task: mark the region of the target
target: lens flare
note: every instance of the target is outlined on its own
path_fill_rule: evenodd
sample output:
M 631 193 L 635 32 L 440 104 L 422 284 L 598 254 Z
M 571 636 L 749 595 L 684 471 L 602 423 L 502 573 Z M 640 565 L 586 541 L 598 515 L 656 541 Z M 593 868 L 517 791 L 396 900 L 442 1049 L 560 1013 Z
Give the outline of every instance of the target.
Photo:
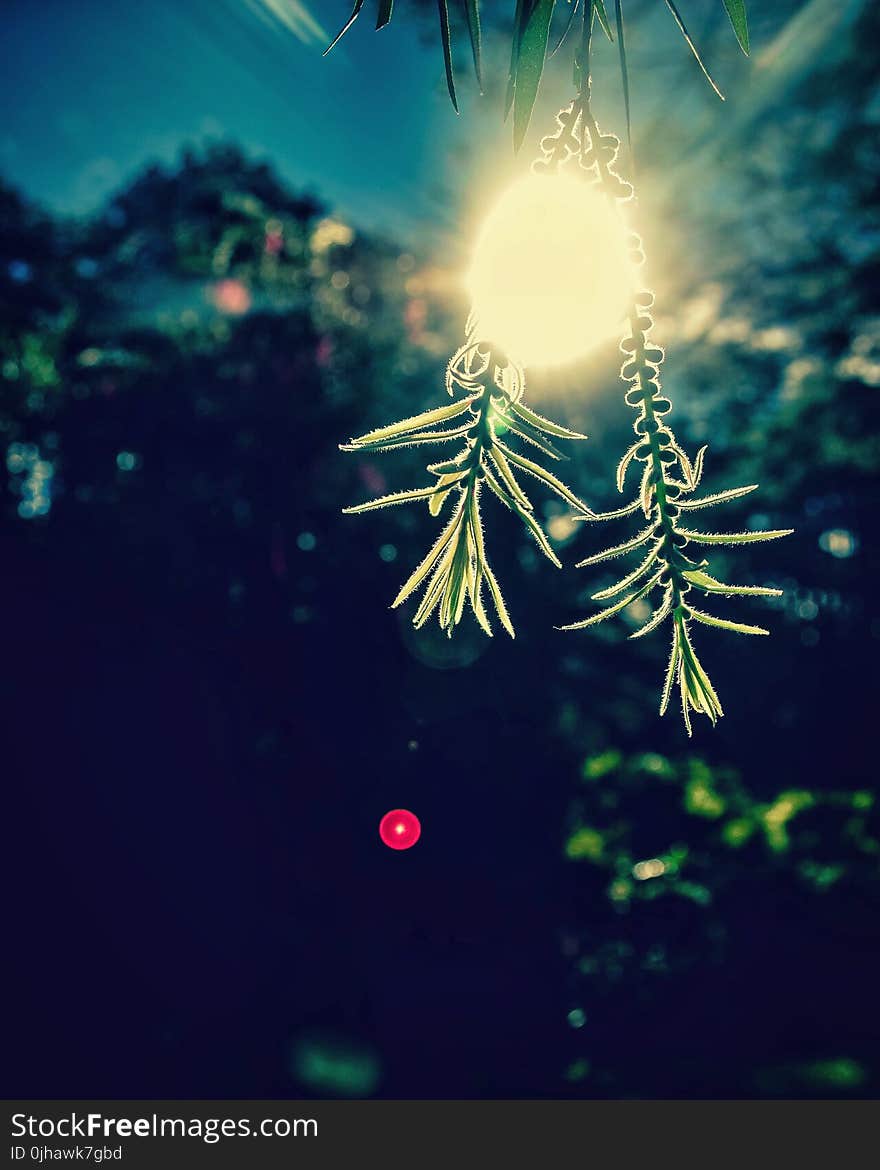
M 601 342 L 620 333 L 632 292 L 632 276 L 623 221 L 591 183 L 563 174 L 531 174 L 518 180 L 504 192 L 482 225 L 466 281 L 480 338 L 504 351 L 523 366 L 560 366 L 579 358 Z

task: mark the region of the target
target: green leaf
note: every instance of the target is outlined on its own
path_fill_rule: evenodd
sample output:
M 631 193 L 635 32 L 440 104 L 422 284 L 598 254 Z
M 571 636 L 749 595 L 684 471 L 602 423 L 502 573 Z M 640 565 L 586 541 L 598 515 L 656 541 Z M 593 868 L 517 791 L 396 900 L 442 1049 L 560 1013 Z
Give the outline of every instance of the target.
M 386 26 L 391 20 L 394 0 L 379 0 L 376 28 L 378 30 Z
M 703 624 L 744 634 L 769 635 L 769 631 L 761 627 L 748 624 L 739 623 L 715 617 L 687 606 L 687 612 L 689 617 Z
M 421 563 L 417 567 L 401 588 L 390 608 L 396 608 L 413 592 L 431 571 L 439 560 L 456 533 L 463 514 L 464 504 L 461 500 L 446 527 Z
M 466 435 L 474 425 L 470 420 L 458 427 L 448 430 L 430 430 L 405 434 L 397 438 L 384 442 L 373 442 L 368 445 L 357 442 L 339 446 L 342 451 L 358 451 L 367 450 L 373 453 L 382 453 L 392 450 L 418 445 L 442 443 Z
M 529 529 L 542 551 L 556 567 L 562 568 L 562 564 L 549 542 L 546 535 L 531 513 L 520 506 L 517 502 L 496 479 L 488 467 L 484 465 L 483 474 L 486 482 L 495 495 L 512 511 L 520 517 Z
M 580 0 L 573 1 L 569 0 L 570 8 L 569 15 L 562 33 L 557 42 L 554 48 L 549 55 L 551 57 L 557 53 L 567 38 L 572 26 L 580 4 Z
M 588 515 L 592 514 L 591 509 L 582 501 L 560 480 L 551 473 L 536 463 L 513 451 L 497 440 L 496 444 L 512 462 L 542 482 L 573 507 L 577 511 Z
M 481 53 L 481 29 L 479 0 L 464 0 L 464 4 L 474 64 L 475 73 L 481 95 L 483 92 L 483 87 Z
M 678 528 L 679 533 L 695 543 L 707 545 L 726 544 L 742 544 L 766 541 L 783 537 L 793 533 L 794 529 L 732 533 L 709 533 L 695 532 Z
M 351 441 L 342 447 L 346 451 L 379 442 L 383 442 L 405 433 L 446 421 L 459 415 L 469 408 L 474 400 L 473 396 L 449 405 L 424 412 L 385 427 L 371 431 Z
M 749 35 L 745 0 L 723 0 L 724 6 L 727 12 L 738 42 L 744 54 L 749 56 Z
M 668 587 L 660 605 L 645 624 L 629 636 L 631 640 L 642 637 L 650 633 L 662 623 L 671 611 L 673 594 L 672 587 Z
M 701 498 L 682 498 L 676 501 L 677 506 L 684 510 L 695 510 L 736 499 L 746 495 L 758 489 L 758 484 L 729 489 Z
M 585 567 L 618 557 L 636 549 L 646 543 L 651 538 L 653 529 L 649 527 L 630 539 L 616 546 L 611 547 L 592 555 L 577 563 L 576 568 Z
M 603 0 L 593 0 L 593 10 L 608 40 L 613 43 L 614 39 L 605 5 Z
M 550 24 L 556 0 L 534 0 L 519 46 L 514 97 L 514 151 L 518 153 L 527 132 L 543 71 L 547 48 Z
M 680 625 L 676 623 L 673 636 L 671 651 L 661 695 L 659 713 L 662 717 L 667 710 L 676 673 L 676 669 L 680 666 L 681 659 L 680 640 Z
M 627 142 L 631 159 L 633 154 L 631 127 L 631 112 L 629 78 L 626 51 L 625 36 L 622 7 L 622 0 L 615 0 L 615 11 L 619 57 L 624 104 L 627 135 Z
M 349 18 L 323 54 L 324 57 L 329 53 L 350 28 L 359 14 L 363 6 L 364 0 L 356 0 Z
M 694 684 L 698 685 L 701 698 L 705 697 L 706 706 L 694 705 L 696 709 L 708 715 L 714 725 L 718 716 L 723 716 L 723 709 L 710 680 L 692 647 L 684 621 L 681 616 L 678 620 L 680 634 L 679 643 L 682 660 L 683 674 L 687 669 L 692 687 L 692 693 L 695 688 Z M 685 720 L 690 734 L 689 720 L 685 711 Z
M 515 632 L 512 624 L 498 583 L 487 561 L 483 561 L 483 569 L 485 576 L 499 619 L 511 638 L 515 638 Z
M 526 495 L 522 490 L 501 450 L 496 446 L 489 449 L 489 457 L 496 467 L 514 499 L 526 510 L 531 511 L 533 506 Z
M 640 599 L 656 585 L 660 578 L 661 573 L 657 573 L 643 586 L 636 592 L 626 597 L 613 605 L 582 621 L 561 626 L 556 628 L 562 630 L 568 630 L 583 629 L 611 618 L 633 602 Z
M 504 119 L 506 120 L 513 104 L 520 47 L 524 26 L 527 0 L 516 0 L 513 34 L 511 44 L 511 57 L 510 61 L 504 111 Z
M 660 542 L 658 542 L 645 559 L 630 573 L 614 584 L 592 595 L 593 600 L 600 601 L 608 599 L 634 585 L 650 568 L 657 558 Z
M 436 484 L 429 487 L 406 490 L 386 495 L 359 505 L 343 508 L 343 514 L 358 514 L 398 504 L 431 497 L 437 489 Z
M 450 544 L 436 563 L 436 567 L 430 577 L 421 602 L 413 618 L 413 626 L 418 629 L 422 627 L 437 607 L 443 594 L 450 565 L 455 549 L 454 544 Z
M 549 440 L 523 420 L 518 418 L 513 418 L 508 415 L 504 419 L 504 424 L 507 429 L 538 449 L 547 456 L 557 461 L 567 461 L 568 457 L 564 454 Z
M 755 586 L 729 585 L 716 580 L 701 570 L 684 571 L 683 575 L 686 579 L 705 592 L 730 596 L 736 595 L 759 596 L 781 596 L 783 591 L 779 589 Z
M 695 44 L 692 39 L 673 0 L 664 0 L 677 24 L 680 31 L 705 77 L 708 82 L 719 98 L 724 101 L 724 96 L 712 77 L 704 63 Z
M 621 459 L 616 472 L 616 483 L 618 491 L 622 493 L 625 483 L 625 478 L 630 464 L 641 441 L 639 440 L 631 446 Z
M 562 438 L 585 440 L 588 436 L 569 429 L 544 417 L 527 407 L 521 401 L 510 403 L 512 410 L 531 426 L 552 436 Z
M 448 10 L 446 0 L 438 0 L 438 8 L 445 69 L 448 90 L 454 109 L 458 113 L 458 107 L 455 89 L 450 30 Z
M 607 521 L 622 518 L 631 515 L 639 509 L 641 501 L 637 498 L 627 505 L 615 510 L 601 513 L 597 513 L 587 517 L 580 517 L 578 518 L 592 521 Z

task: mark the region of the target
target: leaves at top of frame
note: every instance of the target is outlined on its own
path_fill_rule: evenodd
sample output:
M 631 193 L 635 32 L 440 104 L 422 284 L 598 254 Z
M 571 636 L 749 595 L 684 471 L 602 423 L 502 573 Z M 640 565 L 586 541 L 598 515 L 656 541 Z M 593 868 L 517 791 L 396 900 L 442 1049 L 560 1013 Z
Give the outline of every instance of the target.
M 613 43 L 614 39 L 606 8 L 603 0 L 593 0 L 593 10 L 609 42 Z
M 342 27 L 339 32 L 324 52 L 323 56 L 327 55 L 343 37 L 353 24 L 357 18 L 364 4 L 364 0 L 355 0 L 353 8 L 347 21 Z
M 674 0 L 664 0 L 670 11 L 680 31 L 705 77 L 708 82 L 719 98 L 724 101 L 724 95 L 712 77 L 702 59 L 699 52 L 686 27 Z
M 513 100 L 514 114 L 514 151 L 518 152 L 526 134 L 540 83 L 547 51 L 550 24 L 555 6 L 555 0 L 529 0 L 521 6 L 521 32 L 518 38 L 518 48 L 515 72 Z
M 452 56 L 451 37 L 448 10 L 446 0 L 438 0 L 438 7 L 444 62 L 448 92 L 454 108 L 458 113 L 458 107 L 455 89 L 453 61 Z
M 631 108 L 630 91 L 622 5 L 622 0 L 615 0 L 615 12 L 618 49 L 624 105 L 627 136 L 627 140 L 631 161 L 633 153 L 631 122 Z
M 744 54 L 748 57 L 750 48 L 746 8 L 745 0 L 722 0 L 738 42 Z
M 569 0 L 570 6 L 570 11 L 563 30 L 554 48 L 548 55 L 548 57 L 555 56 L 565 42 L 572 27 L 580 5 L 580 0 Z
M 615 35 L 605 0 L 568 0 L 569 9 L 564 28 L 554 48 L 548 53 L 548 41 L 556 0 L 516 0 L 504 117 L 514 108 L 514 148 L 518 152 L 527 131 L 547 57 L 555 55 L 568 38 L 578 12 L 583 3 L 589 23 L 595 17 L 609 41 L 614 43 Z M 461 0 L 479 91 L 484 92 L 482 55 L 481 0 Z M 454 108 L 458 112 L 448 0 L 438 0 L 439 25 L 448 92 Z M 632 149 L 629 74 L 625 42 L 622 0 L 615 0 L 615 22 L 629 144 Z M 722 0 L 738 43 L 745 55 L 750 53 L 746 0 Z M 708 82 L 722 101 L 724 96 L 712 77 L 688 31 L 675 0 L 664 0 L 689 48 Z M 364 0 L 354 0 L 349 17 L 324 53 L 328 54 L 349 30 L 363 9 Z M 394 0 L 378 0 L 376 30 L 390 25 L 394 11 Z
M 468 30 L 472 51 L 475 73 L 481 95 L 483 93 L 482 62 L 482 41 L 479 0 L 464 0 L 464 4 Z

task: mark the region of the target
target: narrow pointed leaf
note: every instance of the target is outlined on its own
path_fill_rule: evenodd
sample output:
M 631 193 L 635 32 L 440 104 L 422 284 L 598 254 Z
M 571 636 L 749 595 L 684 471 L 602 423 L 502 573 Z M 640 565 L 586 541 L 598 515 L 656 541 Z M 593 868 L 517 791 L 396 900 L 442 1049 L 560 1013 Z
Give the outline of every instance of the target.
M 378 429 L 368 432 L 344 445 L 344 449 L 351 449 L 388 440 L 411 431 L 443 422 L 458 416 L 470 408 L 473 398 L 467 398 L 446 406 L 430 410 Z
M 504 422 L 508 430 L 516 434 L 526 442 L 540 450 L 549 457 L 557 461 L 567 461 L 568 457 L 556 448 L 549 440 L 523 420 L 506 416 Z
M 389 494 L 359 505 L 343 508 L 343 514 L 358 514 L 416 500 L 429 498 L 436 490 L 436 484 L 426 488 L 411 489 Z
M 664 0 L 677 24 L 680 31 L 705 77 L 708 82 L 719 98 L 724 101 L 724 96 L 712 77 L 704 63 L 695 44 L 692 39 L 673 0 Z
M 517 501 L 507 493 L 506 489 L 496 479 L 487 466 L 483 468 L 485 481 L 493 492 L 507 507 L 521 518 L 532 534 L 545 556 L 558 568 L 562 568 L 562 564 L 549 542 L 548 538 L 541 527 L 530 512 L 521 507 Z
M 506 121 L 514 100 L 520 46 L 524 29 L 524 23 L 526 15 L 526 6 L 529 0 L 516 0 L 513 32 L 511 46 L 511 54 L 504 110 L 504 120 Z
M 454 546 L 450 545 L 442 555 L 428 581 L 424 595 L 413 619 L 413 626 L 418 629 L 425 623 L 439 604 L 446 582 L 446 578 L 451 560 L 454 553 Z
M 618 613 L 631 603 L 643 597 L 659 580 L 661 574 L 657 573 L 641 589 L 594 615 L 581 621 L 558 627 L 561 630 L 568 630 L 583 629 L 609 619 Z
M 738 42 L 744 54 L 748 57 L 750 48 L 746 6 L 744 0 L 723 0 L 724 6 L 727 12 Z
M 484 561 L 483 568 L 486 579 L 499 619 L 511 638 L 515 638 L 515 631 L 509 616 L 504 599 L 497 581 L 488 563 Z
M 654 612 L 649 620 L 641 627 L 629 636 L 631 640 L 642 637 L 652 632 L 664 621 L 671 611 L 672 605 L 672 591 L 671 586 L 666 592 L 660 605 Z
M 633 155 L 631 127 L 631 112 L 630 91 L 622 5 L 622 0 L 615 0 L 615 12 L 618 49 L 624 105 L 627 136 L 627 141 L 631 160 Z
M 639 509 L 641 501 L 637 498 L 630 503 L 618 509 L 611 511 L 593 514 L 589 516 L 581 516 L 576 518 L 593 521 L 607 521 L 626 517 L 631 515 Z
M 414 591 L 430 572 L 452 540 L 462 516 L 463 506 L 460 502 L 446 527 L 421 563 L 417 567 L 401 588 L 392 604 L 391 608 L 396 608 Z
M 539 465 L 512 450 L 499 441 L 497 445 L 512 462 L 542 482 L 573 507 L 576 511 L 591 515 L 593 511 L 582 501 L 560 480 L 551 473 Z
M 744 634 L 769 635 L 769 631 L 765 628 L 754 625 L 735 622 L 713 616 L 688 606 L 688 616 L 703 624 Z
M 602 601 L 610 598 L 634 585 L 650 568 L 657 558 L 659 543 L 648 555 L 639 566 L 626 576 L 614 584 L 592 595 L 592 600 Z
M 379 0 L 376 27 L 376 31 L 381 29 L 391 22 L 393 7 L 394 0 Z
M 701 498 L 681 498 L 675 502 L 682 510 L 696 510 L 742 497 L 756 490 L 759 485 L 755 484 L 729 489 Z
M 568 17 L 562 33 L 552 51 L 550 52 L 549 57 L 555 56 L 567 38 L 573 24 L 576 15 L 579 9 L 580 0 L 570 0 L 570 9 Z
M 544 555 L 558 568 L 563 568 L 562 563 L 551 546 L 547 537 L 542 528 L 532 514 L 521 508 L 517 508 L 518 513 L 532 534 Z
M 483 93 L 481 31 L 479 0 L 464 0 L 464 4 L 472 50 L 475 72 L 480 92 Z
M 548 40 L 550 23 L 555 5 L 555 0 L 534 0 L 523 33 L 519 47 L 514 97 L 514 151 L 518 152 L 526 134 L 543 72 Z
M 681 648 L 683 664 L 686 664 L 692 676 L 699 680 L 701 688 L 705 693 L 718 715 L 723 716 L 723 711 L 720 701 L 706 672 L 693 649 L 686 627 L 682 624 L 683 635 L 681 642 Z
M 513 498 L 526 510 L 531 511 L 532 507 L 531 501 L 522 490 L 501 450 L 496 446 L 489 449 L 489 457 L 499 472 Z
M 449 18 L 446 0 L 438 0 L 438 8 L 445 69 L 448 92 L 454 109 L 458 113 L 458 107 L 455 89 Z
M 676 673 L 676 669 L 680 666 L 681 659 L 678 627 L 676 627 L 673 638 L 670 656 L 663 684 L 659 712 L 662 717 L 667 710 Z
M 613 43 L 614 39 L 606 8 L 603 0 L 593 0 L 593 10 L 608 40 Z
M 682 713 L 687 735 L 690 739 L 693 735 L 689 709 L 690 699 L 689 694 L 687 668 L 683 659 L 680 665 L 678 677 L 679 681 Z
M 679 529 L 678 531 L 690 541 L 699 544 L 709 545 L 734 544 L 742 544 L 766 541 L 783 537 L 793 533 L 793 529 L 765 531 L 750 531 L 735 533 L 705 533 Z
M 588 436 L 565 427 L 548 419 L 527 407 L 520 401 L 510 403 L 512 410 L 531 426 L 554 437 L 581 440 L 585 440 Z
M 698 452 L 693 467 L 693 479 L 694 487 L 699 486 L 703 475 L 704 459 L 708 448 L 705 444 Z
M 684 571 L 684 577 L 705 592 L 730 596 L 736 595 L 757 596 L 782 596 L 783 590 L 774 588 L 755 586 L 729 585 L 718 581 L 701 570 Z
M 360 12 L 363 6 L 364 0 L 356 0 L 349 18 L 323 54 L 324 57 L 330 52 L 349 29 L 356 19 Z
M 640 547 L 652 537 L 652 528 L 647 528 L 632 538 L 618 545 L 603 550 L 584 559 L 576 564 L 578 568 L 588 566 L 623 555 Z
M 621 459 L 617 469 L 616 477 L 617 491 L 622 492 L 624 488 L 626 473 L 638 447 L 640 440 L 631 446 Z
M 652 482 L 652 474 L 653 468 L 651 463 L 647 463 L 644 470 L 640 486 L 639 500 L 642 511 L 646 518 L 650 518 L 653 501 L 654 491 L 654 486 Z
M 372 453 L 383 453 L 408 447 L 419 445 L 443 443 L 465 435 L 469 432 L 474 424 L 471 419 L 458 427 L 448 430 L 431 430 L 406 434 L 386 442 L 375 442 L 368 445 L 355 444 L 343 445 L 340 449 L 347 451 L 360 451 L 367 450 Z

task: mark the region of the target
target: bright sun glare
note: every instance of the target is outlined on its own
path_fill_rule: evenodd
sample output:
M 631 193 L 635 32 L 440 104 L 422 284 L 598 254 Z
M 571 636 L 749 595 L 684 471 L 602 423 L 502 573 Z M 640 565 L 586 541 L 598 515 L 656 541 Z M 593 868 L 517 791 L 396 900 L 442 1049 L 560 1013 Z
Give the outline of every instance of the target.
M 588 182 L 567 176 L 531 174 L 514 182 L 500 197 L 481 228 L 466 281 L 481 338 L 501 348 L 523 366 L 549 366 L 569 363 L 621 330 L 632 288 L 632 274 L 626 246 L 626 229 L 620 217 Z

